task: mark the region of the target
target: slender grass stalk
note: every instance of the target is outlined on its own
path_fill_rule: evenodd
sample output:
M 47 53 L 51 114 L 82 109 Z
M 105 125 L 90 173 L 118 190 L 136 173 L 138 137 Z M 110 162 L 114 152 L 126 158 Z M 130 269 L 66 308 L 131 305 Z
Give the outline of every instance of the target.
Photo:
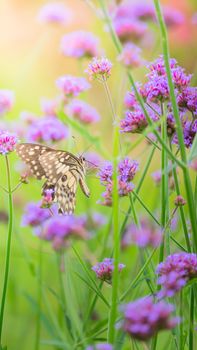
M 184 336 L 183 331 L 183 322 L 181 321 L 179 325 L 179 349 L 182 350 L 183 348 L 183 340 Z M 180 301 L 179 312 L 180 318 L 182 321 L 183 317 L 183 292 L 181 289 L 180 294 Z
M 119 220 L 119 206 L 118 183 L 118 165 L 119 143 L 119 128 L 115 123 L 114 127 L 113 146 L 113 228 L 114 250 L 114 267 L 112 283 L 111 306 L 109 314 L 108 331 L 108 342 L 113 344 L 115 337 L 115 325 L 117 313 L 118 288 L 119 276 L 118 264 L 119 264 L 120 243 Z
M 11 245 L 12 234 L 13 222 L 13 208 L 11 184 L 11 177 L 8 156 L 5 156 L 6 168 L 7 172 L 8 192 L 9 192 L 8 196 L 9 206 L 9 215 L 8 234 L 7 238 L 6 257 L 5 268 L 3 285 L 3 289 L 1 301 L 0 320 L 0 346 L 2 346 L 2 334 L 4 317 L 4 313 L 6 298 L 8 282 L 9 270 L 10 265 Z
M 42 239 L 40 239 L 39 250 L 38 268 L 39 270 L 37 274 L 38 278 L 37 280 L 38 284 L 37 288 L 38 290 L 38 297 L 37 303 L 38 307 L 37 314 L 36 327 L 35 346 L 35 350 L 39 350 L 40 346 L 40 342 L 41 326 L 41 316 L 42 298 L 42 266 L 43 260 L 42 243 Z
M 159 0 L 154 0 L 155 8 L 160 28 L 162 40 L 163 53 L 166 70 L 168 81 L 172 106 L 173 113 L 176 123 L 177 128 L 176 129 L 179 143 L 181 159 L 181 163 L 187 164 L 187 157 L 183 134 L 182 126 L 176 99 L 174 86 L 172 78 L 169 60 L 170 56 L 169 52 L 168 37 L 165 22 L 162 14 Z M 196 226 L 197 219 L 197 215 L 195 209 L 194 201 L 190 176 L 189 171 L 187 166 L 182 168 L 183 174 L 185 187 L 186 191 L 188 206 L 193 235 L 194 251 L 197 251 L 197 224 Z

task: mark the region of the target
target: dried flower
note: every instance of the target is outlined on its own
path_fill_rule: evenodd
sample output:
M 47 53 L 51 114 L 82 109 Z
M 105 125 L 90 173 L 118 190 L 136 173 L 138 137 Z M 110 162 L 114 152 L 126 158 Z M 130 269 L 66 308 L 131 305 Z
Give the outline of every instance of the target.
M 159 276 L 157 283 L 161 285 L 161 289 L 158 295 L 159 298 L 167 297 L 171 297 L 185 286 L 188 281 L 193 278 L 197 277 L 197 254 L 187 253 L 182 252 L 174 254 L 168 256 L 165 261 L 159 264 L 156 271 Z
M 5 155 L 6 155 L 11 152 L 14 151 L 16 145 L 18 141 L 16 134 L 11 133 L 7 131 L 0 130 L 0 154 Z
M 123 248 L 129 246 L 133 244 L 135 244 L 138 246 L 143 248 L 149 246 L 156 247 L 160 245 L 162 241 L 162 231 L 146 219 L 142 219 L 141 221 L 140 219 L 140 225 L 139 227 L 133 223 L 128 226 L 123 236 L 122 241 L 122 246 Z
M 68 128 L 59 120 L 56 118 L 47 116 L 36 120 L 28 127 L 27 136 L 28 141 L 39 142 L 52 142 L 62 140 L 68 137 Z
M 145 341 L 149 339 L 156 334 L 161 330 L 167 330 L 171 329 L 175 327 L 179 321 L 179 319 L 171 316 L 174 309 L 174 306 L 163 301 L 160 301 L 154 304 L 152 297 L 145 297 L 132 302 L 131 302 L 123 306 L 122 308 L 124 320 L 123 319 L 122 329 L 126 332 L 133 338 L 140 340 Z
M 89 62 L 88 68 L 86 71 L 91 79 L 97 79 L 103 81 L 103 80 L 107 80 L 111 74 L 112 63 L 106 58 L 103 57 L 101 58 L 94 57 L 90 63 Z
M 114 260 L 110 258 L 105 258 L 103 261 L 93 266 L 92 269 L 96 274 L 97 278 L 101 279 L 102 280 L 108 282 L 106 283 L 110 283 L 112 282 L 112 278 L 114 267 Z M 122 270 L 125 266 L 124 264 L 119 264 L 118 267 L 119 272 L 123 271 Z
M 93 57 L 98 55 L 98 51 L 99 41 L 97 37 L 90 32 L 79 30 L 81 31 L 77 31 L 70 33 L 66 34 L 62 39 L 61 44 L 61 49 L 64 55 L 70 57 L 78 58 L 87 57 Z
M 40 22 L 56 24 L 60 24 L 62 25 L 67 24 L 70 22 L 72 15 L 71 11 L 61 2 L 52 2 L 44 5 L 40 8 L 38 15 L 38 19 Z
M 10 111 L 14 103 L 14 93 L 10 90 L 0 90 L 0 116 Z
M 79 95 L 81 93 L 89 89 L 90 87 L 90 85 L 85 78 L 81 77 L 75 77 L 70 75 L 67 75 L 60 77 L 56 80 L 56 84 L 57 86 L 62 92 L 65 96 L 70 97 L 75 97 Z
M 66 107 L 66 111 L 68 115 L 79 120 L 80 121 L 85 124 L 89 124 L 94 123 L 99 121 L 100 117 L 96 109 L 84 101 L 82 100 L 77 99 L 73 99 Z

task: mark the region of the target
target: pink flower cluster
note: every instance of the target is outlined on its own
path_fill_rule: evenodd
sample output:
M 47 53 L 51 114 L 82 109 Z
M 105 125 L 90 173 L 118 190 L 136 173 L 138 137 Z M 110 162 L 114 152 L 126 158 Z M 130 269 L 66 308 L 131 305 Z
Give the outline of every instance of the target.
M 92 269 L 96 274 L 97 278 L 98 278 L 108 283 L 111 283 L 112 281 L 112 277 L 114 269 L 114 260 L 110 258 L 105 258 L 103 261 L 93 266 Z M 125 266 L 124 264 L 119 264 L 118 267 L 120 273 Z
M 135 68 L 140 66 L 143 62 L 141 58 L 141 49 L 132 43 L 131 44 L 130 42 L 125 44 L 121 53 L 118 58 L 119 61 L 123 63 L 126 67 L 131 68 Z
M 66 112 L 68 115 L 68 116 L 76 119 L 80 121 L 85 124 L 89 124 L 94 123 L 99 121 L 100 117 L 100 116 L 97 111 L 97 110 L 87 103 L 85 101 L 77 99 L 73 99 L 66 107 Z
M 35 119 L 28 127 L 27 132 L 27 140 L 33 142 L 49 142 L 49 143 L 62 140 L 68 137 L 68 128 L 59 120 L 55 117 L 51 116 L 49 117 L 45 116 L 45 117 Z
M 79 30 L 81 31 L 77 31 L 70 33 L 66 34 L 62 39 L 61 44 L 61 49 L 64 55 L 64 56 L 77 58 L 88 57 L 93 57 L 98 55 L 99 51 L 98 47 L 99 45 L 99 41 L 97 37 L 90 32 Z
M 7 131 L 0 130 L 0 154 L 5 155 L 6 155 L 11 152 L 14 151 L 16 145 L 18 141 L 16 134 L 11 133 Z
M 183 253 L 179 253 L 173 254 L 168 256 L 165 261 L 159 264 L 156 271 L 159 276 L 157 283 L 161 285 L 161 289 L 158 295 L 159 298 L 167 297 L 171 297 L 175 295 L 178 291 L 182 289 L 190 279 L 197 277 L 197 255 L 193 253 L 187 253 L 181 252 Z
M 10 90 L 0 90 L 0 116 L 10 111 L 14 103 L 14 93 Z
M 79 95 L 81 93 L 89 89 L 90 87 L 90 85 L 85 78 L 81 77 L 75 77 L 70 75 L 67 75 L 60 77 L 56 80 L 56 84 L 57 86 L 63 94 L 64 96 L 69 97 L 75 97 Z
M 89 62 L 88 68 L 86 71 L 88 74 L 90 79 L 97 79 L 101 81 L 106 80 L 108 79 L 111 73 L 112 64 L 108 59 L 103 57 L 101 58 L 94 57 L 90 63 Z
M 72 15 L 70 9 L 67 8 L 63 2 L 50 2 L 48 3 L 47 3 L 40 8 L 38 15 L 38 19 L 39 21 L 44 23 L 61 24 L 61 25 L 68 24 L 70 21 Z
M 154 303 L 152 297 L 145 297 L 129 303 L 122 307 L 123 314 L 123 318 L 122 329 L 126 332 L 133 338 L 138 340 L 145 341 L 149 339 L 153 336 L 157 334 L 161 330 L 169 330 L 175 327 L 179 321 L 179 319 L 171 316 L 174 309 L 173 305 L 165 302 L 161 301 Z
M 123 236 L 122 241 L 122 246 L 123 248 L 131 245 L 134 244 L 142 248 L 149 246 L 156 247 L 160 245 L 162 241 L 162 231 L 146 219 L 141 219 L 139 227 L 134 224 L 133 223 L 128 226 Z

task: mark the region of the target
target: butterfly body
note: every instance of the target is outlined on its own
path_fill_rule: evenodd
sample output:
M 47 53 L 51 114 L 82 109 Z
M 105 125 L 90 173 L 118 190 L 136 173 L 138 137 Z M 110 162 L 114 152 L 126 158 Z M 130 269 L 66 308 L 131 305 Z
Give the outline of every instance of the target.
M 30 143 L 17 144 L 16 150 L 20 158 L 29 166 L 32 173 L 38 180 L 47 179 L 43 186 L 42 193 L 43 193 L 48 189 L 52 190 L 53 194 L 53 201 L 58 203 L 59 208 L 59 212 L 67 215 L 72 214 L 75 208 L 76 200 L 76 192 L 78 183 L 86 196 L 89 197 L 90 193 L 85 181 L 86 167 L 85 159 L 82 157 L 77 157 L 66 151 L 58 150 L 42 145 Z

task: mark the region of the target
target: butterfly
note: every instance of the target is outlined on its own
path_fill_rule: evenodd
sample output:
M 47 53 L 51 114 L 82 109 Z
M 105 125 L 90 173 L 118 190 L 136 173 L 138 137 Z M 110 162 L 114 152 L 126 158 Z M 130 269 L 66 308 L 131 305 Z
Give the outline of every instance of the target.
M 38 180 L 45 179 L 46 181 L 42 188 L 42 193 L 43 195 L 47 189 L 52 190 L 52 201 L 58 203 L 59 213 L 67 215 L 73 214 L 76 203 L 76 193 L 78 182 L 84 194 L 88 197 L 90 196 L 90 191 L 85 181 L 86 169 L 86 161 L 83 156 L 77 157 L 66 151 L 58 150 L 38 144 L 30 143 L 21 143 L 16 146 L 16 151 L 19 157 L 29 166 L 32 173 Z

